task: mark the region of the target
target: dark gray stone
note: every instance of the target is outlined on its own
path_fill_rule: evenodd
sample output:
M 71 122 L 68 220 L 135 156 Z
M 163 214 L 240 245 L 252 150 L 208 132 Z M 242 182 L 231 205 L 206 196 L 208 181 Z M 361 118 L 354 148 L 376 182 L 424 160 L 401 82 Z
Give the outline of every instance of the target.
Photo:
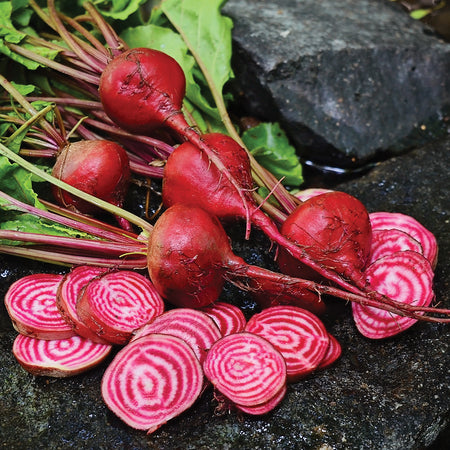
M 338 2 L 331 0 L 228 0 L 222 11 L 233 19 L 234 65 L 237 76 L 236 92 L 242 109 L 248 113 L 267 120 L 280 121 L 302 156 L 318 164 L 348 168 L 359 167 L 369 160 L 383 157 L 387 152 L 397 154 L 409 148 L 424 144 L 424 139 L 441 135 L 447 131 L 443 115 L 450 107 L 450 45 L 425 32 L 422 24 L 413 20 L 395 4 L 378 0 L 345 0 Z
M 450 325 L 419 323 L 399 336 L 379 342 L 366 339 L 359 335 L 352 321 L 349 306 L 338 300 L 330 301 L 328 314 L 323 318 L 328 329 L 342 343 L 343 355 L 335 365 L 290 386 L 287 395 L 280 406 L 265 417 L 239 417 L 234 413 L 217 416 L 212 391 L 208 390 L 190 410 L 169 422 L 152 435 L 130 429 L 112 414 L 103 403 L 100 394 L 100 380 L 106 364 L 85 374 L 69 379 L 53 379 L 28 375 L 17 363 L 10 352 L 15 334 L 4 307 L 0 304 L 0 445 L 11 450 L 36 449 L 203 449 L 352 449 L 419 450 L 431 445 L 450 422 Z M 370 211 L 398 211 L 414 216 L 435 234 L 440 244 L 440 259 L 436 270 L 435 285 L 436 298 L 441 306 L 450 308 L 450 220 L 448 171 L 450 167 L 450 139 L 382 163 L 360 179 L 341 184 L 337 187 L 360 198 Z M 251 263 L 272 266 L 268 240 L 258 232 L 254 232 L 250 243 L 242 241 L 243 227 L 230 228 L 235 250 Z M 0 255 L 0 298 L 14 279 L 31 272 L 62 269 Z M 247 314 L 251 314 L 256 307 L 247 296 L 228 287 L 223 298 L 243 306 Z

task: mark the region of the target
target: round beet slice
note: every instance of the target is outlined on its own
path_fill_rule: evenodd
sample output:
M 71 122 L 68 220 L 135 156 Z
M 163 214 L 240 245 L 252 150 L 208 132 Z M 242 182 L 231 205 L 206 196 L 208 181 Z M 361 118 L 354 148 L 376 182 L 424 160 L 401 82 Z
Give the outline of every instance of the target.
M 66 321 L 71 324 L 77 334 L 98 343 L 107 343 L 81 321 L 76 310 L 77 301 L 81 291 L 86 285 L 96 277 L 106 272 L 106 268 L 84 265 L 75 267 L 68 273 L 64 277 L 58 287 L 56 301 L 58 309 Z
M 365 272 L 371 287 L 375 290 L 405 304 L 417 306 L 429 306 L 434 297 L 433 284 L 433 271 L 429 260 L 417 252 L 406 250 L 378 259 L 369 266 Z M 417 319 L 402 316 L 373 307 L 352 303 L 353 318 L 358 329 L 364 336 L 373 339 L 380 339 L 390 337 L 403 331 L 416 323 Z
M 247 332 L 242 332 L 225 336 L 214 344 L 209 351 L 203 364 L 203 368 L 207 378 L 219 392 L 234 403 L 246 407 L 253 407 L 266 403 L 279 393 L 286 383 L 286 366 L 283 356 L 269 341 L 255 334 Z
M 150 322 L 141 327 L 136 333 L 132 339 L 133 341 L 149 334 L 156 333 L 168 334 L 179 337 L 189 344 L 200 361 L 203 361 L 207 351 L 222 335 L 213 319 L 201 311 L 189 308 L 176 308 L 160 315 Z
M 22 334 L 40 339 L 63 339 L 76 335 L 70 324 L 65 321 L 58 309 L 56 303 L 56 298 L 57 290 L 63 276 L 58 274 L 48 274 L 43 273 L 26 276 L 14 282 L 8 290 L 5 296 L 5 306 L 16 330 Z
M 96 278 L 87 284 L 79 298 L 76 309 L 79 317 L 86 325 L 103 339 L 110 343 L 122 345 L 126 343 L 131 339 L 133 332 L 147 322 L 152 320 L 164 311 L 164 302 L 148 278 L 136 272 L 125 270 L 110 272 Z
M 282 354 L 286 362 L 288 382 L 295 382 L 315 370 L 324 358 L 329 344 L 329 335 L 321 320 L 309 311 L 294 306 L 282 305 L 268 308 L 250 318 L 246 326 L 246 331 L 256 334 L 265 338 Z
M 101 363 L 110 354 L 112 347 L 111 345 L 98 344 L 79 336 L 73 336 L 66 339 L 44 340 L 18 334 L 14 342 L 12 352 L 22 367 L 33 375 L 56 377 L 67 377 L 76 375 L 86 371 Z
M 216 302 L 201 309 L 201 311 L 205 313 L 213 319 L 219 328 L 223 336 L 234 333 L 240 332 L 244 330 L 246 323 L 246 319 L 242 310 L 238 307 L 229 303 L 221 302 Z
M 103 377 L 101 388 L 103 398 L 107 406 L 122 420 L 131 427 L 142 430 L 147 430 L 149 434 L 154 431 L 169 420 L 186 410 L 196 401 L 202 391 L 204 379 L 201 365 L 190 346 L 178 337 L 164 334 L 150 334 L 130 343 L 120 350 L 106 370 Z

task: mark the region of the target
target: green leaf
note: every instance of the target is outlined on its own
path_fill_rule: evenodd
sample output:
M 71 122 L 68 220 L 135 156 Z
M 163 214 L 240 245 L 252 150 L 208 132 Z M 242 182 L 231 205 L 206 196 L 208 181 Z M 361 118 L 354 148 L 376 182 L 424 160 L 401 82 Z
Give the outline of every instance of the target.
M 413 19 L 420 20 L 422 19 L 432 12 L 432 9 L 418 9 L 411 12 L 410 15 Z
M 231 65 L 232 44 L 231 37 L 232 23 L 231 19 L 222 15 L 220 9 L 225 0 L 210 0 L 206 2 L 199 2 L 195 0 L 162 0 L 161 9 L 174 27 L 182 37 L 198 64 L 207 85 L 208 85 L 216 105 L 223 100 L 223 89 L 226 83 L 234 77 Z M 203 102 L 196 101 L 200 92 L 191 95 L 190 100 L 205 112 L 210 114 L 211 109 L 206 110 Z M 214 110 L 214 118 L 218 117 Z M 200 98 L 205 98 L 203 93 Z
M 0 190 L 20 201 L 38 207 L 42 207 L 41 203 L 38 201 L 36 193 L 33 191 L 32 184 L 34 177 L 31 173 L 17 165 L 16 163 L 10 163 L 6 157 L 2 156 L 0 159 Z
M 108 17 L 112 19 L 119 20 L 125 20 L 133 14 L 139 9 L 141 5 L 145 4 L 148 0 L 113 0 L 111 1 L 104 1 L 95 3 L 96 8 L 101 12 L 103 16 Z
M 284 177 L 283 184 L 293 186 L 298 186 L 303 183 L 302 168 L 293 146 L 291 146 L 285 133 L 280 127 L 278 123 L 262 123 L 244 132 L 242 136 L 243 141 L 258 163 L 273 173 L 279 179 Z

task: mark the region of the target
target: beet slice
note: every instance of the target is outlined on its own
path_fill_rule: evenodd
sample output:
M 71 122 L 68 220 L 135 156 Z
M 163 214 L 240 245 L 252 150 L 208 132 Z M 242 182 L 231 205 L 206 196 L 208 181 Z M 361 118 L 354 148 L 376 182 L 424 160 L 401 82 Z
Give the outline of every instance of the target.
M 318 366 L 317 369 L 323 369 L 328 367 L 334 363 L 341 355 L 342 351 L 342 348 L 339 342 L 334 335 L 328 333 L 329 340 L 329 344 L 326 352 L 323 359 Z
M 436 267 L 438 255 L 438 246 L 437 241 L 433 233 L 430 231 L 414 218 L 408 215 L 400 213 L 382 212 L 375 212 L 369 214 L 370 221 L 372 226 L 372 230 L 385 229 L 396 229 L 405 232 L 410 235 L 420 243 L 423 249 L 423 254 L 430 262 L 433 269 Z
M 5 296 L 5 305 L 14 327 L 19 333 L 39 339 L 61 339 L 68 338 L 75 335 L 75 333 L 70 325 L 64 319 L 57 308 L 56 301 L 56 293 L 63 276 L 58 274 L 51 274 L 42 273 L 25 276 L 14 282 L 8 290 Z
M 160 315 L 150 322 L 138 329 L 132 339 L 133 341 L 147 335 L 156 333 L 169 334 L 181 338 L 192 348 L 198 359 L 202 362 L 206 355 L 207 350 L 222 336 L 218 327 L 211 317 L 204 313 L 198 310 L 187 308 L 178 308 L 166 312 Z
M 283 356 L 286 362 L 287 382 L 295 382 L 314 371 L 322 361 L 329 345 L 329 335 L 322 322 L 312 313 L 301 308 L 286 305 L 270 307 L 251 317 L 247 323 L 245 331 L 259 335 L 269 341 Z
M 235 404 L 237 409 L 248 414 L 255 415 L 263 415 L 268 413 L 274 409 L 283 399 L 287 391 L 287 387 L 288 386 L 284 385 L 275 396 L 268 401 L 262 404 L 254 406 L 244 406 Z
M 106 370 L 102 379 L 101 390 L 103 398 L 107 406 L 122 420 L 131 427 L 152 432 L 171 419 L 189 408 L 201 394 L 203 386 L 204 378 L 201 365 L 190 346 L 181 339 L 175 336 L 160 334 L 150 334 L 130 343 L 120 350 Z
M 78 335 L 99 343 L 108 343 L 101 338 L 81 321 L 78 315 L 76 308 L 78 297 L 85 286 L 96 277 L 106 272 L 106 269 L 102 267 L 83 265 L 74 268 L 64 276 L 58 288 L 56 301 L 58 309 L 64 318 L 72 327 Z
M 246 323 L 246 319 L 242 310 L 238 307 L 232 304 L 224 302 L 216 302 L 200 309 L 213 319 L 221 332 L 222 336 L 225 336 L 234 333 L 240 332 L 244 330 Z
M 247 331 L 226 336 L 216 342 L 208 352 L 202 367 L 207 378 L 221 394 L 234 403 L 246 407 L 251 407 L 261 405 L 268 402 L 276 396 L 286 383 L 286 366 L 283 356 L 268 340 Z
M 434 297 L 433 286 L 433 271 L 429 262 L 424 256 L 416 252 L 405 250 L 379 259 L 368 266 L 365 273 L 372 288 L 398 301 L 417 306 L 429 306 Z M 402 316 L 373 307 L 352 303 L 353 318 L 358 329 L 364 336 L 373 339 L 380 339 L 390 337 L 403 331 L 416 323 L 417 319 Z
M 63 339 L 46 340 L 33 338 L 19 334 L 14 341 L 12 351 L 15 357 L 21 366 L 30 373 L 37 376 L 66 377 L 77 375 L 94 367 L 104 361 L 111 351 L 112 346 L 93 342 L 80 336 L 73 336 L 69 338 Z
M 86 325 L 103 339 L 110 343 L 122 345 L 127 343 L 131 339 L 133 332 L 144 324 L 161 314 L 164 310 L 164 302 L 149 279 L 137 272 L 122 270 L 123 271 L 109 272 L 96 278 L 86 285 L 78 300 L 76 309 L 79 317 Z
M 387 256 L 398 251 L 411 250 L 421 254 L 423 254 L 423 250 L 421 244 L 410 235 L 400 230 L 394 229 L 380 229 L 372 231 L 371 256 L 369 260 L 369 264 L 382 257 Z

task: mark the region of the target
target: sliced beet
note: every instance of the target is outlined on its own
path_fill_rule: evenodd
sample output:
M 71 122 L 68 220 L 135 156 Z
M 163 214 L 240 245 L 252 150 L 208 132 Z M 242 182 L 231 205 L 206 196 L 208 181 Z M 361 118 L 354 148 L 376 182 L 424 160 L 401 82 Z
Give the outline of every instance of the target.
M 207 351 L 222 335 L 218 327 L 211 317 L 201 311 L 188 308 L 178 308 L 166 312 L 160 315 L 150 322 L 138 329 L 132 339 L 133 341 L 139 339 L 144 336 L 155 333 L 168 334 L 181 338 L 191 347 L 200 361 L 203 361 Z
M 238 307 L 232 304 L 224 302 L 216 302 L 208 306 L 202 308 L 201 311 L 205 313 L 213 319 L 221 332 L 222 336 L 243 331 L 246 324 L 246 319 L 242 310 Z
M 102 338 L 110 343 L 123 345 L 131 339 L 133 332 L 144 324 L 161 314 L 164 310 L 164 302 L 148 278 L 134 271 L 122 270 L 123 271 L 109 272 L 96 278 L 86 285 L 78 300 L 76 309 L 79 317 L 84 323 L 88 327 Z
M 268 413 L 274 409 L 283 399 L 287 391 L 287 387 L 288 386 L 284 385 L 275 396 L 268 401 L 262 404 L 255 406 L 249 406 L 235 405 L 237 409 L 248 414 L 253 415 L 263 415 Z
M 429 306 L 434 297 L 433 286 L 433 271 L 429 262 L 424 256 L 416 252 L 406 250 L 378 259 L 367 267 L 365 273 L 372 288 L 377 291 L 405 304 L 417 306 Z M 405 330 L 418 321 L 414 318 L 406 317 L 365 305 L 352 303 L 353 318 L 358 329 L 364 336 L 374 339 L 380 339 L 393 336 Z
M 13 323 L 14 327 L 19 333 L 32 337 L 40 339 L 62 339 L 72 337 L 75 333 L 70 324 L 65 321 L 58 309 L 56 303 L 56 295 L 59 284 L 64 275 L 40 273 L 23 277 L 12 284 L 5 295 L 5 304 L 9 315 Z
M 329 340 L 329 344 L 326 352 L 324 356 L 317 369 L 323 369 L 328 367 L 334 363 L 341 355 L 342 351 L 342 348 L 339 342 L 334 335 L 328 333 Z
M 408 215 L 402 213 L 382 212 L 372 212 L 369 216 L 372 227 L 373 230 L 386 229 L 396 229 L 404 232 L 410 235 L 421 244 L 425 257 L 429 260 L 433 269 L 436 267 L 438 255 L 438 245 L 434 234 L 430 231 L 414 218 Z
M 59 311 L 67 322 L 71 324 L 76 333 L 95 342 L 104 343 L 108 343 L 94 332 L 81 321 L 76 310 L 77 301 L 81 291 L 91 280 L 107 271 L 102 267 L 82 265 L 74 268 L 64 276 L 58 288 L 56 301 Z
M 258 335 L 269 341 L 283 356 L 286 362 L 287 382 L 295 382 L 314 371 L 322 361 L 329 345 L 329 335 L 321 320 L 307 310 L 293 306 L 277 306 L 268 308 L 252 316 L 247 323 L 245 330 Z
M 150 334 L 128 344 L 118 353 L 106 370 L 102 380 L 101 390 L 103 398 L 107 406 L 122 420 L 131 427 L 142 430 L 147 430 L 149 434 L 154 431 L 169 420 L 186 410 L 195 402 L 202 392 L 204 378 L 201 365 L 190 346 L 178 337 L 162 334 Z
M 22 367 L 33 375 L 56 377 L 67 377 L 77 375 L 94 367 L 104 361 L 111 351 L 112 346 L 93 342 L 80 336 L 73 336 L 69 338 L 63 339 L 46 340 L 33 338 L 19 334 L 14 341 L 12 350 L 15 357 Z
M 203 364 L 203 368 L 207 378 L 219 392 L 234 403 L 246 407 L 254 407 L 267 403 L 277 395 L 286 383 L 286 365 L 283 357 L 278 350 L 264 338 L 249 332 L 242 332 L 225 336 L 214 344 L 209 351 Z
M 394 229 L 381 229 L 377 230 L 373 230 L 372 236 L 371 255 L 369 262 L 369 264 L 380 258 L 389 255 L 398 251 L 411 250 L 423 254 L 423 250 L 420 243 L 410 235 L 400 230 Z

